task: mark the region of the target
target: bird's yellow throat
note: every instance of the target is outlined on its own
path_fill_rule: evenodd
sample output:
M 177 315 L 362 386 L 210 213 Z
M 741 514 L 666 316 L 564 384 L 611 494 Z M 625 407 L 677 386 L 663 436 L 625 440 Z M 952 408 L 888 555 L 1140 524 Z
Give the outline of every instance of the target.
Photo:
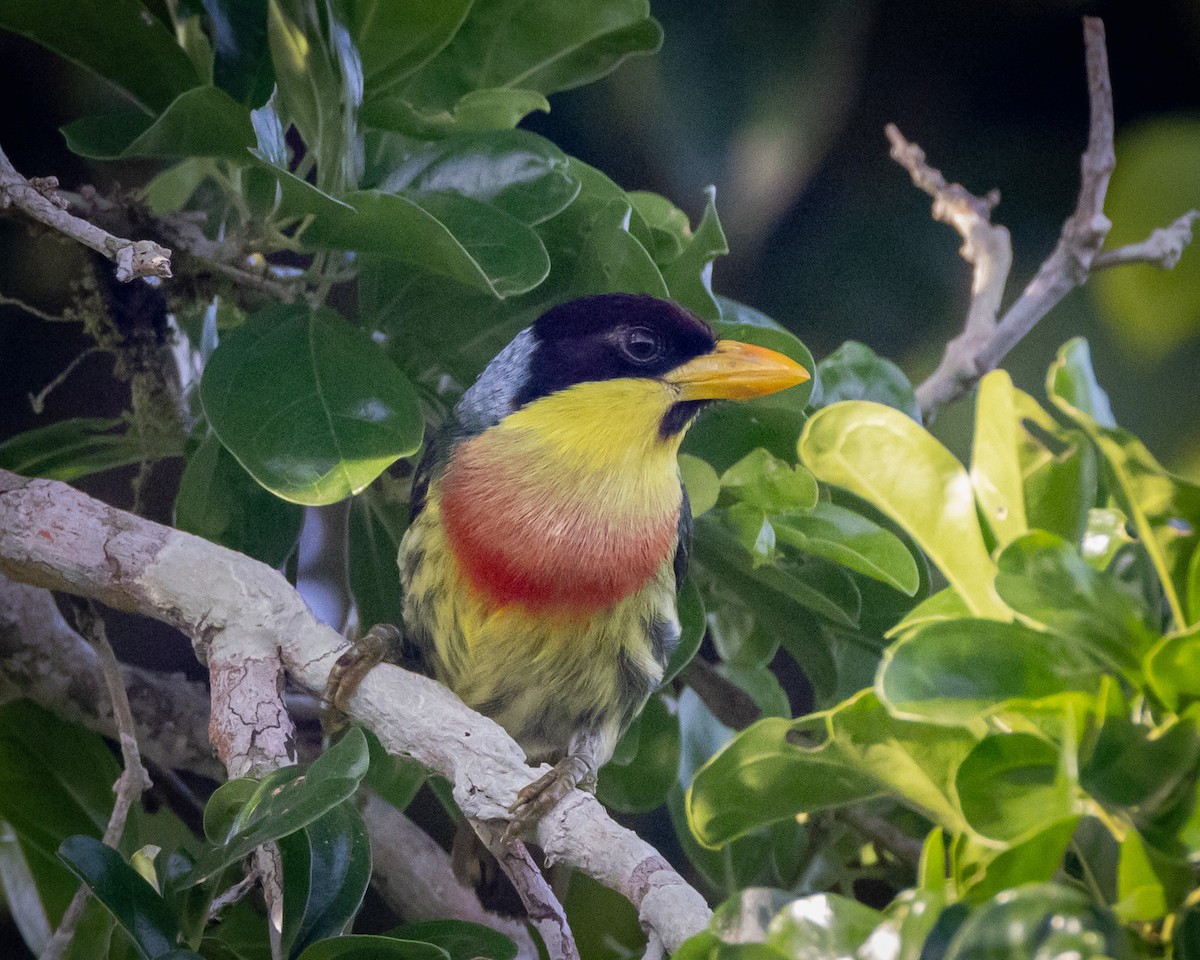
M 462 443 L 453 454 L 438 491 L 450 546 L 473 588 L 487 595 L 497 606 L 516 604 L 532 609 L 596 610 L 612 604 L 644 586 L 674 553 L 681 497 L 676 458 L 683 431 L 661 438 L 658 425 L 680 395 L 671 385 L 651 379 L 624 378 L 581 383 L 530 403 L 480 435 Z

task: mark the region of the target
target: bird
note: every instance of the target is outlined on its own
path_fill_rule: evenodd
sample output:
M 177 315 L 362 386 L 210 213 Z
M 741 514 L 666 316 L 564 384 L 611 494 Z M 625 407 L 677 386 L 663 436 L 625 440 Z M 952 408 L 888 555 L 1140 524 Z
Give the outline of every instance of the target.
M 518 793 L 509 832 L 516 835 L 545 815 L 576 786 L 594 790 L 597 773 L 658 685 L 681 634 L 676 596 L 687 569 L 693 519 L 676 458 L 687 429 L 708 403 L 766 395 L 802 383 L 811 376 L 802 365 L 771 349 L 716 337 L 708 323 L 673 301 L 637 294 L 608 293 L 576 299 L 548 309 L 501 350 L 463 395 L 440 430 L 430 437 L 413 478 L 410 521 L 398 557 L 403 595 L 403 644 L 416 652 L 426 671 L 454 691 L 468 706 L 498 722 L 525 751 L 529 763 L 553 766 Z

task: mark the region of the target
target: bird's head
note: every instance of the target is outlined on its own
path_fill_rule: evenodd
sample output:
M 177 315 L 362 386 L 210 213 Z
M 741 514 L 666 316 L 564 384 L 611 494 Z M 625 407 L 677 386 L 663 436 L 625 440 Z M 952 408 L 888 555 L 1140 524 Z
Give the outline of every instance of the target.
M 599 420 L 646 424 L 648 415 L 655 420 L 659 439 L 676 442 L 704 404 L 721 399 L 742 400 L 779 391 L 810 379 L 803 366 L 776 351 L 732 340 L 718 340 L 705 322 L 675 303 L 645 295 L 604 294 L 571 301 L 547 311 L 533 325 L 520 333 L 492 362 L 461 401 L 457 413 L 467 432 L 477 432 L 546 399 L 572 393 L 574 415 L 590 407 Z M 594 429 L 595 425 L 579 422 L 580 429 Z

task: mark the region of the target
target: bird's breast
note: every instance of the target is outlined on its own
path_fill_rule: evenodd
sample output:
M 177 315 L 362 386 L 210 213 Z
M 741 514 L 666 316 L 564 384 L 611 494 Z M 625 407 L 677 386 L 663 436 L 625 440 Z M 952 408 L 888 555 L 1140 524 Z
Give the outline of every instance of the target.
M 499 606 L 515 604 L 533 610 L 564 608 L 585 612 L 609 606 L 643 587 L 675 551 L 681 494 L 672 451 L 667 462 L 648 464 L 633 457 L 570 456 L 518 431 L 488 432 L 461 444 L 451 458 L 440 485 L 441 514 L 449 545 L 471 586 Z

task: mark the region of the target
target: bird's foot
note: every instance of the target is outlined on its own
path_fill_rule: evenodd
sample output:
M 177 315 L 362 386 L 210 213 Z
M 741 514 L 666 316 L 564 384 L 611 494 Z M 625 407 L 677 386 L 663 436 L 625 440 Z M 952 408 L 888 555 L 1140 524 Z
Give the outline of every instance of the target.
M 577 786 L 589 787 L 594 786 L 595 772 L 584 757 L 573 754 L 562 759 L 548 772 L 520 790 L 515 801 L 508 809 L 512 815 L 505 833 L 505 840 L 517 838 L 546 815 L 569 793 Z
M 350 648 L 340 656 L 330 672 L 323 697 L 325 708 L 322 715 L 322 728 L 328 732 L 336 732 L 346 726 L 344 707 L 368 673 L 381 662 L 392 660 L 402 645 L 402 634 L 398 628 L 390 624 L 376 624 L 361 637 L 355 640 Z

